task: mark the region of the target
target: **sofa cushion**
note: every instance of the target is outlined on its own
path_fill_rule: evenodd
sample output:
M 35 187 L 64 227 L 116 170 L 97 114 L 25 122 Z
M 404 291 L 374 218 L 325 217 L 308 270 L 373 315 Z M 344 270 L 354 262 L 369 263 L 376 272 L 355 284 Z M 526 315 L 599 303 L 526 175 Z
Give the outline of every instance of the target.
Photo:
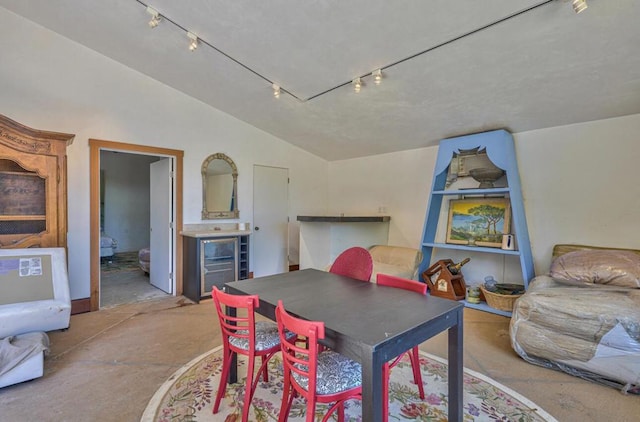
M 379 273 L 392 275 L 408 279 L 413 279 L 415 274 L 415 270 L 413 267 L 393 265 L 392 264 L 378 263 L 374 261 L 374 266 L 371 278 L 371 281 L 375 281 L 377 278 L 377 274 Z
M 385 245 L 374 245 L 369 250 L 373 260 L 373 269 L 371 281 L 375 281 L 378 273 L 388 274 L 410 279 L 415 278 L 418 267 L 422 259 L 422 254 L 419 250 L 411 248 Z
M 569 284 L 604 284 L 621 287 L 640 288 L 640 255 L 630 251 L 614 250 L 580 250 L 561 255 L 552 262 L 550 269 L 550 276 L 555 280 Z

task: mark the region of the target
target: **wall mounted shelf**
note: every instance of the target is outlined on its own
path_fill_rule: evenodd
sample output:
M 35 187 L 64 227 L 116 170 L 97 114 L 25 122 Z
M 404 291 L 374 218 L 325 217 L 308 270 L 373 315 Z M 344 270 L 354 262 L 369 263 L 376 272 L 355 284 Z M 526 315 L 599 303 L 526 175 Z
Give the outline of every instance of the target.
M 297 216 L 297 221 L 304 222 L 323 222 L 338 223 L 377 222 L 386 222 L 390 221 L 390 216 Z

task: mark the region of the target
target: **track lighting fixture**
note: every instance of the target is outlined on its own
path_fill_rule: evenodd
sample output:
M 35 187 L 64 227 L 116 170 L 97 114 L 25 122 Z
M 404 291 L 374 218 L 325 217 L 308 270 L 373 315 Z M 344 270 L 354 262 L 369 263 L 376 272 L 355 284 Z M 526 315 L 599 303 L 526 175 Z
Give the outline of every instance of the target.
M 572 0 L 572 4 L 574 11 L 576 14 L 581 12 L 588 8 L 588 6 L 586 0 Z
M 362 82 L 360 77 L 353 79 L 352 83 L 354 87 L 354 91 L 357 93 L 359 93 L 361 89 L 362 85 Z
M 456 38 L 448 40 L 407 57 L 391 63 L 384 64 L 382 68 L 377 69 L 368 74 L 364 74 L 363 77 L 367 78 L 371 76 L 373 84 L 380 85 L 385 76 L 381 70 L 395 66 L 444 46 L 452 42 L 476 33 L 508 19 L 514 18 L 535 9 L 555 2 L 552 0 L 545 0 L 536 5 L 485 26 L 476 29 Z M 232 61 L 266 82 L 271 84 L 274 98 L 279 98 L 282 89 L 279 85 L 272 83 L 270 79 L 228 54 L 209 42 L 199 39 L 197 35 L 187 31 L 187 35 L 189 39 L 189 51 L 195 51 L 201 42 L 207 48 L 214 50 L 221 55 Z M 146 6 L 141 0 L 136 0 L 137 3 L 145 7 L 147 12 L 151 17 L 148 23 L 149 27 L 156 28 L 162 20 L 163 25 L 169 24 L 181 30 L 186 31 L 185 27 L 165 15 L 162 15 L 156 10 L 150 6 Z M 296 99 L 301 102 L 306 102 L 347 86 L 349 82 L 342 81 L 336 85 L 316 94 L 304 98 L 298 96 L 291 91 L 284 89 L 287 96 Z M 561 0 L 567 3 L 571 1 L 573 9 L 576 13 L 580 13 L 588 7 L 587 0 Z M 355 93 L 359 93 L 365 84 L 359 76 L 351 81 Z
M 373 80 L 375 85 L 380 85 L 380 84 L 382 80 L 382 74 L 381 69 L 379 69 L 372 72 Z
M 189 49 L 191 51 L 193 51 L 197 49 L 198 45 L 198 37 L 194 34 L 190 32 L 187 32 L 187 35 L 190 40 Z
M 146 9 L 147 13 L 148 13 L 152 16 L 150 21 L 148 23 L 149 27 L 153 28 L 157 27 L 161 20 L 161 18 L 159 14 L 156 10 L 151 7 L 148 6 Z

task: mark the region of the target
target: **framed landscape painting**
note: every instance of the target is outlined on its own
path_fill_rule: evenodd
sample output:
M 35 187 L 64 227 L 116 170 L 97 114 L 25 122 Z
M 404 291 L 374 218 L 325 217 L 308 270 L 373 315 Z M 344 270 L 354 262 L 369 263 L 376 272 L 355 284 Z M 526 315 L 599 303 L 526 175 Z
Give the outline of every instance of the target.
M 510 202 L 508 198 L 478 198 L 474 199 L 450 200 L 449 205 L 449 213 L 446 238 L 446 243 L 483 246 L 500 248 L 502 243 L 502 235 L 510 233 Z

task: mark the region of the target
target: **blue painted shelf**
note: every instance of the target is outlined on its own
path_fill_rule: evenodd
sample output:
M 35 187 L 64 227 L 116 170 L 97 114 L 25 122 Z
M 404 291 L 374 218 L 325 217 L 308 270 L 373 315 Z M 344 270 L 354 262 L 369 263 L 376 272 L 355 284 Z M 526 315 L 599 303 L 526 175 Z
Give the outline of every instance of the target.
M 423 230 L 421 245 L 424 258 L 419 268 L 420 276 L 430 266 L 434 249 L 447 249 L 516 256 L 519 258 L 522 276 L 522 283 L 526 290 L 530 281 L 535 275 L 528 231 L 513 138 L 505 129 L 445 139 L 440 142 Z M 449 196 L 480 197 L 505 197 L 510 199 L 512 232 L 515 236 L 518 250 L 504 250 L 496 248 L 441 243 L 436 241 L 436 235 L 444 198 Z M 504 170 L 507 182 L 507 187 L 446 190 L 447 175 L 453 156 L 476 148 L 480 151 L 484 150 L 489 160 L 497 167 Z M 510 312 L 501 311 L 483 304 L 476 305 L 465 302 L 466 306 L 510 317 Z

